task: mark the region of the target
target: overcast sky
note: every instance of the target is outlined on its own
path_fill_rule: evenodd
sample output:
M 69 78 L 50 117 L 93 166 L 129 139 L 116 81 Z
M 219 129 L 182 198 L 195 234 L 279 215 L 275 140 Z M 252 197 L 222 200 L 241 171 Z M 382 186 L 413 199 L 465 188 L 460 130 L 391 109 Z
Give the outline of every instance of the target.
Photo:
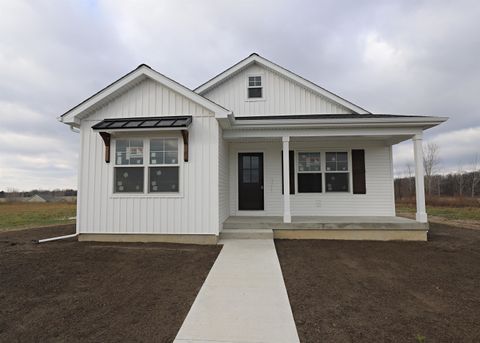
M 145 63 L 192 89 L 252 53 L 256 52 L 322 86 L 373 112 L 383 113 L 449 116 L 449 122 L 426 132 L 425 139 L 440 145 L 442 170 L 446 172 L 468 167 L 480 149 L 480 1 L 258 1 L 120 1 L 116 0 L 84 1 L 0 0 L 0 191 L 13 187 L 20 190 L 75 187 L 79 142 L 78 136 L 56 120 L 59 115 L 140 64 Z M 401 174 L 413 156 L 410 141 L 395 147 L 395 174 Z

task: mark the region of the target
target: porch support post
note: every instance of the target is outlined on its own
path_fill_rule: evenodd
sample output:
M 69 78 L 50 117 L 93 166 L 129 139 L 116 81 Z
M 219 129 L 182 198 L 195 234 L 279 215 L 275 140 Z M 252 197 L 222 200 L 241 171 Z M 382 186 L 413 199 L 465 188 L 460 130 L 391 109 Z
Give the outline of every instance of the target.
M 417 210 L 416 215 L 416 219 L 418 222 L 427 223 L 427 216 L 425 202 L 424 176 L 423 155 L 422 134 L 416 134 L 413 138 L 414 151 L 415 167 L 415 177 L 416 199 L 416 206 Z
M 284 200 L 284 204 L 283 223 L 291 223 L 290 202 L 290 174 L 289 176 L 290 171 L 289 164 L 290 166 L 289 159 L 289 146 L 290 136 L 282 136 L 283 148 L 283 186 L 284 192 L 283 196 Z

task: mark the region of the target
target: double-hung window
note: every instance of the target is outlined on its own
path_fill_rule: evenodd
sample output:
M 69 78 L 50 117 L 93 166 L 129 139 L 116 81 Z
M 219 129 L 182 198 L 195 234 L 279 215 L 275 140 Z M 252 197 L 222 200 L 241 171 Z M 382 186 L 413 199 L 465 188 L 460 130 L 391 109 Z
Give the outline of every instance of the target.
M 178 138 L 174 137 L 166 138 L 136 139 L 116 139 L 115 146 L 116 147 L 114 173 L 114 193 L 179 193 L 179 170 L 180 166 L 178 158 L 179 154 L 178 149 Z
M 263 98 L 262 76 L 249 76 L 248 78 L 247 95 L 249 99 L 253 99 L 257 98 L 259 99 Z
M 298 180 L 298 193 L 318 193 L 322 192 L 322 184 L 321 161 L 321 157 L 320 152 L 298 152 L 298 168 L 297 172 Z
M 150 156 L 149 179 L 149 192 L 153 193 L 160 192 L 179 192 L 179 173 L 178 150 L 178 138 L 158 138 L 150 140 Z
M 116 149 L 114 175 L 114 191 L 117 193 L 144 193 L 144 141 L 140 139 L 118 139 L 116 142 Z
M 349 192 L 349 173 L 348 156 L 347 152 L 326 152 L 326 161 L 325 186 L 327 192 Z

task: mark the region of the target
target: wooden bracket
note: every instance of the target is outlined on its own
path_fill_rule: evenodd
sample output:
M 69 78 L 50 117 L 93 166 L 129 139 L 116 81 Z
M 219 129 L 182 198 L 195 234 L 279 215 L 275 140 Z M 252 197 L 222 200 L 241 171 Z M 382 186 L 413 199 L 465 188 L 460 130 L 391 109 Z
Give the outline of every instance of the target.
M 184 162 L 188 162 L 188 150 L 189 138 L 189 134 L 188 130 L 181 130 L 182 138 L 183 136 L 184 148 Z
M 110 148 L 111 134 L 106 132 L 99 132 L 99 133 L 103 140 L 105 145 L 105 162 L 108 163 L 110 162 Z

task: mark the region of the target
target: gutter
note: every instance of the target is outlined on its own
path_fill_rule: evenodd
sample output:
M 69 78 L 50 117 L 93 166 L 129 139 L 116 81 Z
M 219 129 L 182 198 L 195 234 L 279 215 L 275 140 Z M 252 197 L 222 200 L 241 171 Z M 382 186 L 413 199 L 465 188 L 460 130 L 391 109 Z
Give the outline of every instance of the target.
M 266 119 L 258 120 L 251 120 L 239 119 L 232 117 L 228 117 L 229 121 L 232 128 L 252 129 L 271 128 L 310 128 L 314 127 L 319 128 L 340 127 L 365 127 L 365 125 L 372 127 L 389 127 L 393 126 L 397 127 L 422 126 L 429 128 L 445 122 L 448 118 L 446 117 L 420 117 L 414 118 L 410 117 L 400 118 L 355 118 L 354 120 L 350 119 L 317 119 L 310 120 L 306 119 L 290 120 L 275 119 L 271 120 Z

